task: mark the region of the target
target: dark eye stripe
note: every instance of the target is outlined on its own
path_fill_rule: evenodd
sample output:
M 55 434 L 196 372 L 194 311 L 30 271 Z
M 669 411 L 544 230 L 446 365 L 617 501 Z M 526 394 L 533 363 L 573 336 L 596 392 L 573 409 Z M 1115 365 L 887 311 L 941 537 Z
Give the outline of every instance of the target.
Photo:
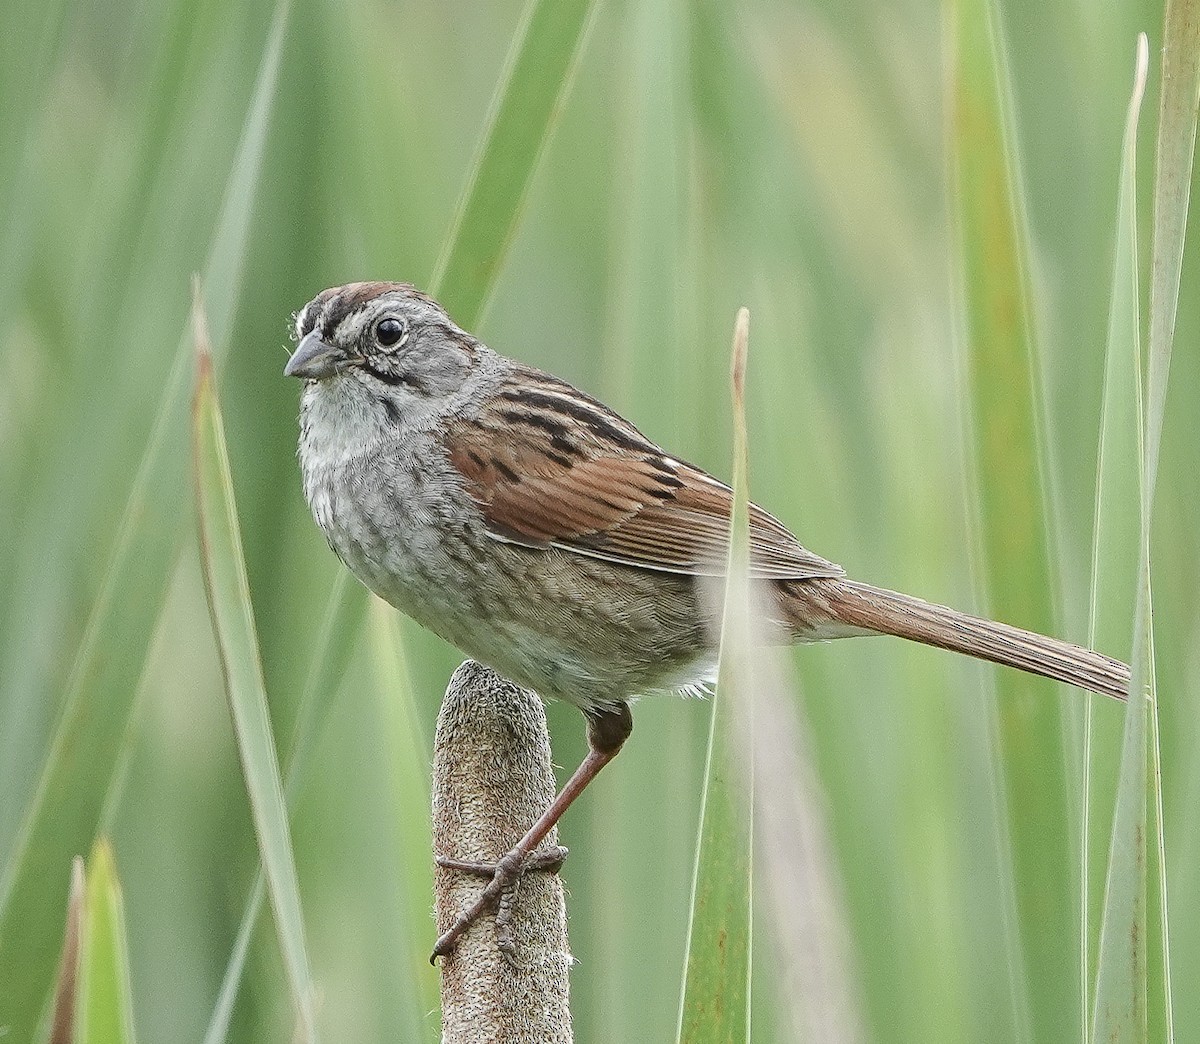
M 383 371 L 379 369 L 368 360 L 364 360 L 364 368 L 376 378 L 382 382 L 392 386 L 399 386 L 408 383 L 404 377 L 397 374 Z

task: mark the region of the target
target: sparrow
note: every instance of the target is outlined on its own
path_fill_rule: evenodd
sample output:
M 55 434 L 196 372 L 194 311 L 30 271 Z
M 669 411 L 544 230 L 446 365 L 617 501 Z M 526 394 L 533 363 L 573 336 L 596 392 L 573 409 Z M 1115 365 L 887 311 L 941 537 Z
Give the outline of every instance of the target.
M 731 487 L 664 450 L 606 405 L 555 376 L 499 354 L 457 325 L 435 300 L 406 282 L 358 282 L 324 290 L 295 315 L 296 347 L 283 373 L 302 379 L 299 454 L 305 498 L 331 548 L 364 585 L 415 621 L 519 685 L 578 706 L 586 718 L 589 753 L 551 805 L 516 846 L 494 864 L 468 864 L 440 854 L 438 864 L 491 877 L 477 900 L 438 941 L 433 956 L 448 953 L 467 926 L 507 891 L 528 866 L 558 866 L 564 853 L 535 851 L 566 808 L 615 755 L 632 732 L 631 700 L 638 695 L 694 691 L 713 679 L 717 657 L 718 613 L 701 585 L 725 572 L 732 505 Z M 893 635 L 1015 668 L 1119 699 L 1128 695 L 1129 667 L 1099 652 L 850 579 L 840 566 L 806 549 L 783 523 L 753 503 L 749 508 L 750 576 L 768 592 L 771 621 L 786 639 L 799 643 L 866 635 Z

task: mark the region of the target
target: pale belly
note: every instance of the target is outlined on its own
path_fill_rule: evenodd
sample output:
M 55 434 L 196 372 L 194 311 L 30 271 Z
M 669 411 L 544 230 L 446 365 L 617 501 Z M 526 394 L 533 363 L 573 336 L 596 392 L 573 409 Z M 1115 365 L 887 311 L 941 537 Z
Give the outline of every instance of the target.
M 613 565 L 567 551 L 527 548 L 499 541 L 484 532 L 470 503 L 455 503 L 444 482 L 431 482 L 427 473 L 415 468 L 404 498 L 398 497 L 375 468 L 365 461 L 338 474 L 306 475 L 306 490 L 313 513 L 335 552 L 370 590 L 471 657 L 544 696 L 565 700 L 586 710 L 652 692 L 695 688 L 711 679 L 715 660 L 714 643 L 700 616 L 691 578 Z

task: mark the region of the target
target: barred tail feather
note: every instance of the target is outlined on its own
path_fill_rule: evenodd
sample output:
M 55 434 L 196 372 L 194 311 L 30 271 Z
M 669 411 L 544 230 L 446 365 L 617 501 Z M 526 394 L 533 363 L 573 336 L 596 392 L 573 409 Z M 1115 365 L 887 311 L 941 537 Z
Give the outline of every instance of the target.
M 888 634 L 1008 666 L 1118 699 L 1127 698 L 1131 673 L 1127 665 L 1101 653 L 1009 625 L 972 616 L 907 595 L 841 578 L 782 583 L 782 604 L 797 637 L 802 640 L 862 632 Z

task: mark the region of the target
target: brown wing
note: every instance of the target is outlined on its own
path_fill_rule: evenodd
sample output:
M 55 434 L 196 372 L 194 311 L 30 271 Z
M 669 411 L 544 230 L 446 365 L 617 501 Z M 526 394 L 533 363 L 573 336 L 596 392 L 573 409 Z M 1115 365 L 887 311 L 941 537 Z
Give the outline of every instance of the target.
M 479 416 L 454 423 L 447 434 L 447 453 L 483 512 L 490 532 L 499 539 L 534 547 L 556 547 L 620 563 L 673 572 L 710 576 L 724 571 L 732 500 L 731 489 L 698 469 L 669 457 L 605 406 L 553 377 L 531 370 L 522 372 L 521 380 L 503 388 Z M 751 573 L 762 578 L 791 579 L 843 575 L 841 568 L 804 549 L 784 525 L 757 506 L 750 505 Z

